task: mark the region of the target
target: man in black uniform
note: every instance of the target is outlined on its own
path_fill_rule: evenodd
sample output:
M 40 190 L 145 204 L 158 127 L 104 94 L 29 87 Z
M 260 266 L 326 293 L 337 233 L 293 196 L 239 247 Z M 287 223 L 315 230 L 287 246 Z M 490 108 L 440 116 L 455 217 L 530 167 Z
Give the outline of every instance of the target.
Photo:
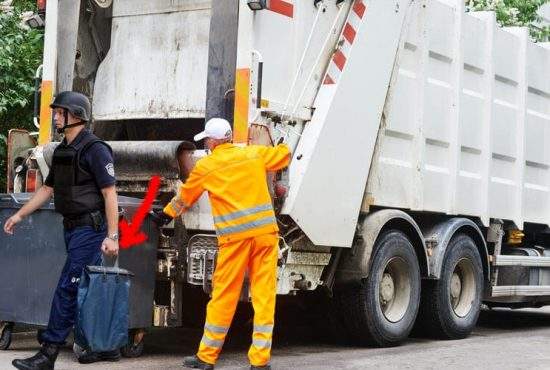
M 110 147 L 85 128 L 85 124 L 90 120 L 91 106 L 87 97 L 79 93 L 67 91 L 58 94 L 51 106 L 54 111 L 54 120 L 58 133 L 64 133 L 65 138 L 54 151 L 52 166 L 44 184 L 20 210 L 5 222 L 4 231 L 9 234 L 13 234 L 15 225 L 45 203 L 54 195 L 55 210 L 63 215 L 64 235 L 68 255 L 52 303 L 48 327 L 41 337 L 42 347 L 36 355 L 27 359 L 13 361 L 13 365 L 19 369 L 40 370 L 53 369 L 60 348 L 64 343 L 72 328 L 76 317 L 78 285 L 84 266 L 100 264 L 102 252 L 112 257 L 118 255 L 118 208 L 113 159 Z M 115 361 L 121 357 L 118 351 L 101 353 L 89 353 L 79 358 L 80 363 L 89 363 L 102 360 Z

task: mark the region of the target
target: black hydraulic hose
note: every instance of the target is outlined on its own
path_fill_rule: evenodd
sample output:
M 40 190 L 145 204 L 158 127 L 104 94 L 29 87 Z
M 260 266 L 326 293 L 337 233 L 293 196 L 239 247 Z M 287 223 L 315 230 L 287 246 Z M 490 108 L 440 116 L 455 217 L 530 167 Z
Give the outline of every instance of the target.
M 41 91 L 40 93 L 41 77 L 36 76 L 38 77 L 35 77 L 34 94 L 33 119 L 34 117 L 36 123 L 40 124 L 39 123 L 39 119 L 40 101 Z
M 259 62 L 258 65 L 258 78 L 257 97 L 257 108 L 259 109 L 261 108 L 262 90 L 263 69 L 263 62 Z

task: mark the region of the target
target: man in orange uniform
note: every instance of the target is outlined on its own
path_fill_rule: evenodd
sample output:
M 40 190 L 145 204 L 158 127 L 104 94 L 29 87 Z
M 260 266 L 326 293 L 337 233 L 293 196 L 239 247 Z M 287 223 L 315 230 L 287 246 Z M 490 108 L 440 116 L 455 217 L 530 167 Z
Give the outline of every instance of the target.
M 279 145 L 275 147 L 259 146 L 238 147 L 231 144 L 232 132 L 229 124 L 225 119 L 215 118 L 207 122 L 204 131 L 195 136 L 195 142 L 206 138 L 205 145 L 213 152 L 197 162 L 187 180 L 180 188 L 178 193 L 164 209 L 165 218 L 173 218 L 185 212 L 200 196 L 204 191 L 208 192 L 218 238 L 219 250 L 213 280 L 212 298 L 208 304 L 204 333 L 196 356 L 184 358 L 184 366 L 201 369 L 213 369 L 220 352 L 231 323 L 239 298 L 246 269 L 250 280 L 252 302 L 255 314 L 252 341 L 248 354 L 252 369 L 270 369 L 269 363 L 273 329 L 276 289 L 276 274 L 278 254 L 278 228 L 266 180 L 266 172 L 279 170 L 289 165 L 290 153 L 287 145 Z

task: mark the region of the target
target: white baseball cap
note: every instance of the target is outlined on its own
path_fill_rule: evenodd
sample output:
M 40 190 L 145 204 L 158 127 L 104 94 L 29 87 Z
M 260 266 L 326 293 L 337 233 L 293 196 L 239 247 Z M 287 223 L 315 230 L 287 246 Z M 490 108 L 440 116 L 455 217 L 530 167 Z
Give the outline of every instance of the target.
M 232 130 L 230 125 L 228 121 L 224 119 L 220 118 L 212 118 L 207 122 L 205 126 L 205 130 L 194 136 L 194 141 L 199 141 L 205 138 L 220 139 L 226 139 L 230 138 L 232 134 Z

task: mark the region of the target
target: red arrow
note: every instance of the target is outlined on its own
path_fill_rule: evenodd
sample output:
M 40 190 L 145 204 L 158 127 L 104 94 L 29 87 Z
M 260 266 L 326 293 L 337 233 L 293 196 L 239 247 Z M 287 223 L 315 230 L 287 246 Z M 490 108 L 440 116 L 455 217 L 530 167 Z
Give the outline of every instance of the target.
M 121 236 L 119 244 L 121 249 L 127 249 L 133 246 L 138 245 L 146 241 L 148 237 L 145 233 L 141 231 L 141 226 L 157 195 L 160 185 L 160 176 L 153 176 L 150 181 L 148 189 L 145 198 L 137 211 L 134 215 L 130 224 L 123 218 L 119 223 L 119 227 L 121 234 Z

